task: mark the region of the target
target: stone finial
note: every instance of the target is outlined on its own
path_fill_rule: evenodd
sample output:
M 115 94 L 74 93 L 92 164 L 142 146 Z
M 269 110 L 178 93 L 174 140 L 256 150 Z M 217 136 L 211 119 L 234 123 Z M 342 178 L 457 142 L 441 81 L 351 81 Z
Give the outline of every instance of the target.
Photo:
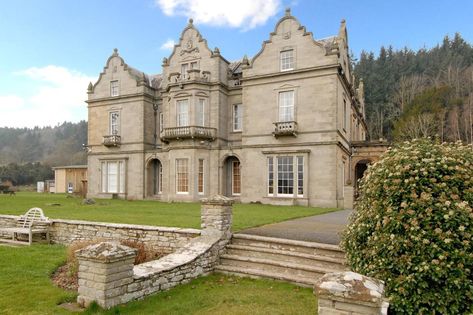
M 163 66 L 168 65 L 168 58 L 164 57 L 163 56 L 162 63 Z
M 193 18 L 189 18 L 188 22 L 189 26 L 192 26 L 194 21 Z
M 89 82 L 88 88 L 87 89 L 87 93 L 93 93 L 93 86 L 92 82 Z
M 247 55 L 245 54 L 242 60 L 242 64 L 245 65 L 249 65 L 249 61 Z
M 287 7 L 285 10 L 285 16 L 291 16 L 291 11 L 290 7 Z
M 220 53 L 220 51 L 218 47 L 215 47 L 213 53 L 219 55 Z
M 342 19 L 341 22 L 341 24 L 346 24 L 346 20 L 344 19 Z
M 112 56 L 118 56 L 119 54 L 118 53 L 118 49 L 116 48 L 114 48 Z

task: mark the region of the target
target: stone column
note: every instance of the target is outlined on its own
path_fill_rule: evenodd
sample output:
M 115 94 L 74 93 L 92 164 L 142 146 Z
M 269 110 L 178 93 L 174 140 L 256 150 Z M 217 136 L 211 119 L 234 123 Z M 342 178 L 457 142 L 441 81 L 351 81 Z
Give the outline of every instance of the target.
M 384 297 L 384 285 L 383 281 L 368 277 L 352 272 L 338 272 L 336 273 L 330 273 L 325 275 L 317 281 L 314 288 L 314 292 L 318 299 L 318 315 L 387 315 L 387 312 L 389 304 Z
M 208 198 L 202 200 L 201 211 L 201 227 L 203 231 L 210 230 L 216 230 L 227 234 L 231 234 L 232 218 L 232 210 L 233 200 L 224 196 L 218 195 Z
M 79 261 L 79 295 L 77 299 L 78 304 L 86 308 L 92 301 L 96 301 L 100 306 L 107 309 L 121 303 L 121 297 L 126 293 L 127 285 L 133 282 L 133 269 L 135 256 L 137 251 L 135 249 L 112 242 L 104 242 L 89 246 L 76 252 L 76 256 Z

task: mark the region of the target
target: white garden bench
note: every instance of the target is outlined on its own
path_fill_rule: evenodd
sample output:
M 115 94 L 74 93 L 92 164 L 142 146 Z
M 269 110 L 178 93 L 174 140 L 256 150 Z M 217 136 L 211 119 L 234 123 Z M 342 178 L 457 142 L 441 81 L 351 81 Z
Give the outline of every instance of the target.
M 38 208 L 30 208 L 25 214 L 20 216 L 16 223 L 16 227 L 0 227 L 0 233 L 11 234 L 11 240 L 1 239 L 0 241 L 11 243 L 20 244 L 32 244 L 33 236 L 35 234 L 45 234 L 48 245 L 50 241 L 49 229 L 51 222 L 48 218 L 44 216 L 42 209 Z M 28 235 L 28 242 L 18 239 L 18 235 Z

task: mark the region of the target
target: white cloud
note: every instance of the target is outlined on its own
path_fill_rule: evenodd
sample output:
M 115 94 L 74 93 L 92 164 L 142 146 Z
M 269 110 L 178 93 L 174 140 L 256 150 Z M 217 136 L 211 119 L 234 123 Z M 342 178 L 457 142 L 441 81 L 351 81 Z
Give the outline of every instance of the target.
M 14 73 L 18 76 L 23 77 L 19 84 L 26 78 L 31 79 L 34 84 L 34 88 L 30 91 L 25 91 L 25 95 L 0 95 L 0 127 L 4 126 L 15 127 L 29 127 L 55 125 L 64 121 L 71 121 L 76 122 L 87 118 L 87 108 L 84 102 L 87 98 L 86 90 L 89 82 L 95 82 L 96 78 L 59 66 L 50 65 L 40 68 L 34 67 Z
M 163 50 L 172 50 L 174 48 L 175 42 L 173 39 L 169 39 L 164 43 L 162 44 L 160 48 Z
M 250 29 L 263 24 L 271 17 L 275 15 L 281 6 L 282 0 L 240 0 L 236 1 L 212 0 L 155 0 L 164 13 L 169 16 L 179 15 L 193 18 L 198 23 L 220 26 L 228 26 L 237 28 Z

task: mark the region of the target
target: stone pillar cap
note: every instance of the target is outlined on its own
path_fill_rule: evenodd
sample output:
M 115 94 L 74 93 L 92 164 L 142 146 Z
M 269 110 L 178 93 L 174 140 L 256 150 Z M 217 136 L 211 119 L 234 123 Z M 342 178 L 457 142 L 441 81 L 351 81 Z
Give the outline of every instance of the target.
M 214 195 L 214 196 L 207 198 L 205 198 L 201 200 L 202 204 L 221 205 L 232 205 L 234 200 L 225 196 L 219 195 Z
M 90 260 L 105 262 L 111 262 L 123 259 L 132 256 L 136 255 L 137 250 L 120 244 L 116 242 L 101 242 L 76 251 L 76 255 L 78 258 L 82 258 Z
M 341 298 L 364 303 L 381 303 L 385 301 L 384 296 L 384 282 L 380 280 L 368 277 L 354 272 L 349 271 L 347 272 L 339 272 L 326 274 L 317 281 L 314 288 L 315 292 L 318 296 Z

